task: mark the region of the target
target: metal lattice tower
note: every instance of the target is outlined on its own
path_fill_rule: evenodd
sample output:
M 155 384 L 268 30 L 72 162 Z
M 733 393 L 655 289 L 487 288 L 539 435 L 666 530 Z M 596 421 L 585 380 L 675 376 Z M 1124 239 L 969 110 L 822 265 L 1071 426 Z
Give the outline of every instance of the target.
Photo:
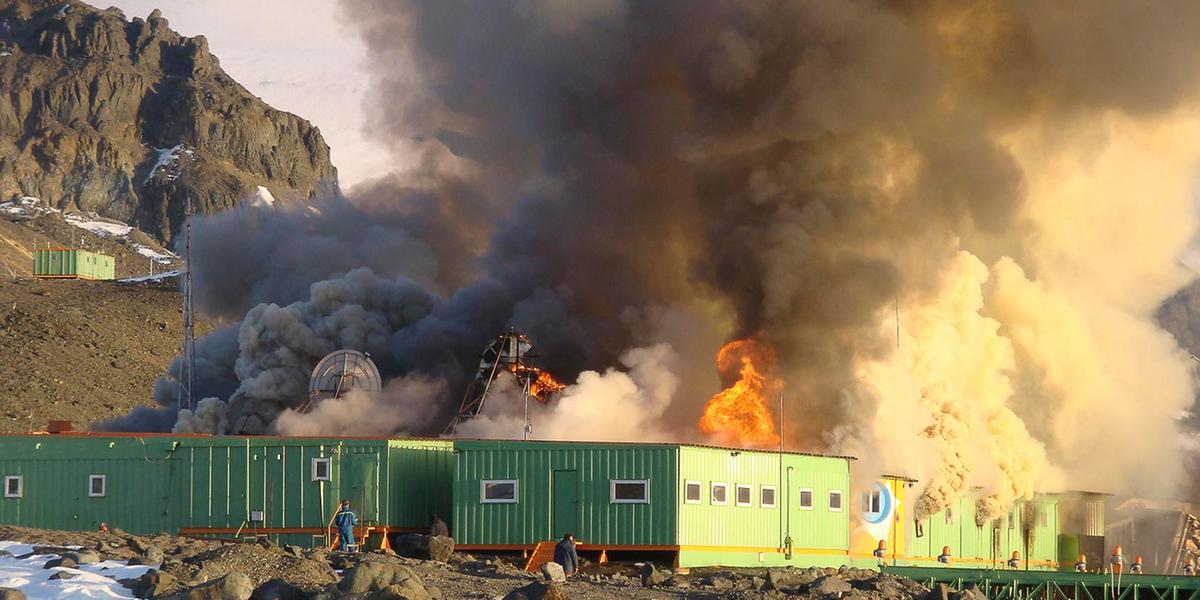
M 183 332 L 182 353 L 179 373 L 178 406 L 180 410 L 186 409 L 193 410 L 194 374 L 194 357 L 195 345 L 193 321 L 192 285 L 190 251 L 192 205 L 188 195 L 185 207 L 185 239 L 182 299 L 183 325 Z

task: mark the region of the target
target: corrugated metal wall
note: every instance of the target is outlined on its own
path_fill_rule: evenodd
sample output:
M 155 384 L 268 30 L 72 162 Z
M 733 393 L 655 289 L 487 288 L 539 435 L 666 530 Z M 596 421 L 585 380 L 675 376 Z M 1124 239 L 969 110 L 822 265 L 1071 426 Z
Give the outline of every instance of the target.
M 445 440 L 389 440 L 389 446 L 388 497 L 391 504 L 390 513 L 393 524 L 406 527 L 422 527 L 428 524 L 430 514 L 436 513 L 446 521 L 454 534 L 451 490 L 453 485 L 455 456 L 452 442 Z
M 465 544 L 531 544 L 560 537 L 568 526 L 573 527 L 576 538 L 586 543 L 626 545 L 666 545 L 675 543 L 677 450 L 672 446 L 504 441 L 457 441 L 454 448 L 457 455 L 453 494 L 456 541 Z M 610 502 L 610 483 L 612 479 L 649 479 L 649 504 L 614 504 Z M 518 502 L 510 504 L 485 504 L 480 502 L 480 483 L 489 479 L 514 479 L 520 481 Z M 573 525 L 554 524 L 555 498 L 551 491 L 557 477 L 560 495 L 574 484 L 579 502 L 574 510 L 560 508 L 559 520 L 574 518 Z M 559 502 L 570 502 L 569 498 L 560 498 Z
M 34 277 L 77 277 L 100 280 L 112 280 L 115 276 L 115 259 L 111 256 L 75 249 L 39 249 L 34 251 Z
M 848 544 L 851 491 L 849 485 L 849 460 L 842 458 L 784 454 L 781 473 L 779 454 L 773 453 L 684 446 L 680 448 L 680 473 L 678 485 L 681 494 L 679 533 L 680 545 L 776 548 L 782 546 L 784 535 L 789 529 L 795 548 L 846 550 Z M 688 480 L 701 481 L 701 502 L 687 503 L 682 501 L 683 487 Z M 734 497 L 738 483 L 752 486 L 752 506 L 738 506 Z M 714 482 L 728 484 L 728 502 L 723 505 L 713 503 L 711 489 Z M 764 485 L 776 487 L 776 508 L 761 507 L 761 490 Z M 842 511 L 831 511 L 828 502 L 829 491 L 842 491 Z M 799 493 L 800 489 L 813 490 L 812 510 L 800 509 Z
M 449 441 L 364 439 L 360 440 L 256 437 L 0 436 L 0 475 L 23 475 L 22 498 L 0 498 L 0 522 L 47 528 L 91 530 L 103 521 L 133 533 L 173 532 L 183 528 L 238 528 L 247 522 L 252 511 L 263 511 L 262 528 L 324 528 L 341 498 L 349 498 L 362 524 L 383 524 L 400 527 L 424 527 L 431 511 L 448 511 L 452 471 L 452 447 Z M 107 475 L 107 494 L 95 499 L 86 495 L 89 474 Z M 313 481 L 313 458 L 330 458 L 330 481 Z M 303 534 L 288 541 L 309 542 Z
M 975 494 L 958 499 L 948 516 L 944 511 L 923 521 L 923 536 L 917 537 L 914 523 L 908 523 L 909 551 L 907 561 L 901 560 L 902 564 L 931 563 L 940 554 L 943 546 L 950 546 L 954 564 L 969 566 L 991 566 L 1002 567 L 1015 550 L 1021 553 L 1023 567 L 1027 559 L 1031 568 L 1050 568 L 1050 565 L 1033 564 L 1057 561 L 1058 498 L 1054 496 L 1040 496 L 1031 501 L 1035 508 L 1026 508 L 1029 502 L 1019 501 L 1009 513 L 977 527 L 975 520 Z M 1032 522 L 1026 523 L 1026 518 L 1032 518 Z
M 0 476 L 21 475 L 23 487 L 21 498 L 0 498 L 0 522 L 42 528 L 85 530 L 97 528 L 101 520 L 134 533 L 151 533 L 169 529 L 173 484 L 181 475 L 170 460 L 173 444 L 171 439 L 73 439 L 68 442 L 48 436 L 0 437 Z M 106 475 L 106 496 L 88 497 L 88 481 L 90 473 Z

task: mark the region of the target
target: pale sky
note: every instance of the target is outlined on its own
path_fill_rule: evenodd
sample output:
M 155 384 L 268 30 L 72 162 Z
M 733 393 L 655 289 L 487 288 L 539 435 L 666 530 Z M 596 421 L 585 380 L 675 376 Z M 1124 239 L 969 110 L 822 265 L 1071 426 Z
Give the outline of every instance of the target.
M 99 7 L 116 6 L 130 19 L 136 16 L 144 18 L 157 7 L 175 31 L 187 36 L 205 35 L 214 54 L 228 74 L 273 107 L 300 115 L 318 126 L 328 144 L 344 190 L 365 179 L 387 173 L 390 161 L 387 149 L 364 136 L 364 97 L 368 84 L 365 47 L 340 18 L 336 0 L 102 0 L 93 4 Z

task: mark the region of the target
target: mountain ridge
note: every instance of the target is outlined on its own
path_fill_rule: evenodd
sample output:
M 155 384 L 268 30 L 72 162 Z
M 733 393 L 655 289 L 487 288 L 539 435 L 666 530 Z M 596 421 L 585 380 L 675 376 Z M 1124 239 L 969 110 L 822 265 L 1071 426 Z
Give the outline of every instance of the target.
M 233 80 L 221 68 L 203 36 L 186 37 L 174 32 L 159 11 L 129 21 L 118 8 L 100 10 L 76 0 L 0 0 L 0 88 L 9 90 L 0 96 L 0 201 L 29 196 L 41 198 L 57 209 L 87 211 L 131 224 L 167 243 L 178 230 L 189 197 L 196 213 L 215 213 L 255 196 L 260 185 L 281 202 L 300 201 L 318 195 L 339 193 L 336 168 L 330 163 L 329 148 L 317 128 L 301 117 L 274 109 Z

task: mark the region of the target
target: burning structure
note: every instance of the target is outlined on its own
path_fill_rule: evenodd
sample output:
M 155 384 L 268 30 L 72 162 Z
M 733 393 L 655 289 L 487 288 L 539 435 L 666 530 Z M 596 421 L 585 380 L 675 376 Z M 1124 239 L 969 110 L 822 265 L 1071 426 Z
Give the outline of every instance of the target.
M 532 344 L 525 335 L 511 329 L 494 339 L 481 354 L 479 367 L 474 378 L 468 386 L 458 413 L 448 426 L 445 432 L 452 433 L 461 422 L 478 416 L 482 411 L 492 386 L 500 376 L 510 376 L 514 378 L 525 400 L 525 433 L 531 432 L 531 424 L 528 419 L 528 399 L 533 399 L 543 404 L 549 402 L 554 395 L 563 391 L 566 386 L 557 381 L 548 373 L 530 364 Z
M 460 3 L 363 0 L 344 5 L 376 62 L 374 130 L 413 166 L 305 207 L 248 207 L 196 220 L 193 257 L 198 309 L 232 324 L 197 342 L 196 384 L 214 418 L 181 424 L 210 433 L 244 421 L 256 432 L 356 433 L 385 421 L 392 432 L 434 434 L 459 413 L 479 370 L 479 349 L 511 323 L 530 336 L 565 383 L 545 435 L 601 439 L 658 438 L 768 446 L 778 437 L 771 405 L 780 384 L 805 417 L 785 422 L 787 449 L 835 451 L 921 480 L 917 516 L 932 517 L 982 488 L 976 517 L 987 522 L 1041 489 L 1128 489 L 1165 494 L 1180 478 L 1174 440 L 1180 413 L 1194 403 L 1187 358 L 1151 318 L 1161 301 L 1194 276 L 1179 260 L 1196 233 L 1192 170 L 1200 157 L 1200 4 L 1181 0 L 1145 6 L 1116 1 L 1071 0 L 1055 8 L 984 0 L 950 3 L 697 1 Z M 347 420 L 294 411 L 316 359 L 343 346 L 371 352 L 386 383 L 379 395 L 355 397 Z M 176 426 L 177 365 L 156 386 L 158 409 L 141 411 L 108 427 L 160 431 Z M 620 405 L 623 427 L 606 429 L 597 411 Z M 1123 451 L 1096 461 L 1095 449 L 1123 439 Z M 489 422 L 520 422 L 520 406 L 511 406 Z M 425 408 L 379 419 L 403 401 Z M 272 262 L 238 260 L 270 254 Z

